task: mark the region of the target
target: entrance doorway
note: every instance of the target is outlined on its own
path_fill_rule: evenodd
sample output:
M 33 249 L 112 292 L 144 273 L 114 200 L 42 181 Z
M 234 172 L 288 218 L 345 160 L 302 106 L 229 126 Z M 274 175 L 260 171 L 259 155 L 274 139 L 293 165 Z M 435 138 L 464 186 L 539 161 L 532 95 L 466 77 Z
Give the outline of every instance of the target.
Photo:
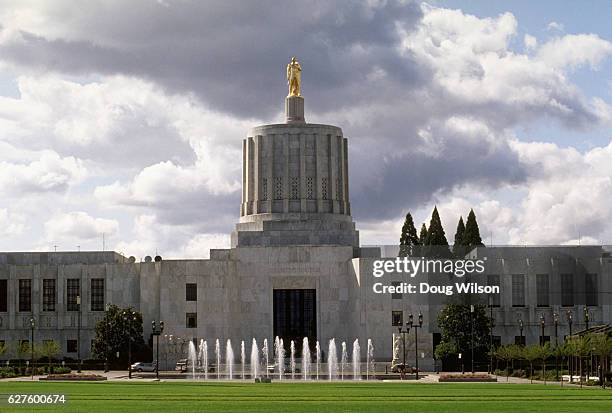
M 291 340 L 295 341 L 296 353 L 301 358 L 302 347 L 302 343 L 304 336 L 308 338 L 310 349 L 314 349 L 317 337 L 316 312 L 316 289 L 275 289 L 273 292 L 273 332 L 275 337 L 277 336 L 283 339 L 286 354 L 289 354 Z

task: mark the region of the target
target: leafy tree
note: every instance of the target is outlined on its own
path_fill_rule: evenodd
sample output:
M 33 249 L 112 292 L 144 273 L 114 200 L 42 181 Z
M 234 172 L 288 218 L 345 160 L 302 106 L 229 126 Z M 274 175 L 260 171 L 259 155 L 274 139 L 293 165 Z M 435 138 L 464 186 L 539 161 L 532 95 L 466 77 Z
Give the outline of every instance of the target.
M 425 223 L 423 223 L 420 230 L 419 239 L 420 245 L 426 245 L 427 239 L 427 232 L 428 234 L 427 228 Z
M 42 356 L 40 357 L 46 357 L 48 361 L 49 368 L 49 372 L 51 372 L 51 360 L 56 358 L 61 353 L 61 349 L 59 344 L 54 340 L 46 340 L 37 346 L 36 352 Z
M 610 356 L 612 353 L 612 338 L 610 338 L 605 334 L 598 334 L 593 336 L 592 341 L 592 347 L 595 353 L 599 357 L 601 368 L 600 383 L 605 389 L 605 374 L 609 369 L 609 364 Z
M 466 250 L 463 248 L 463 240 L 465 231 L 465 227 L 462 216 L 460 218 L 457 227 L 454 240 L 453 248 L 453 252 L 455 256 L 461 256 L 465 254 L 464 251 Z
M 539 348 L 538 359 L 542 361 L 542 375 L 545 383 L 546 385 L 546 363 L 547 359 L 553 354 L 549 341 L 543 344 L 545 345 L 538 346 Z
M 0 356 L 1 356 L 8 352 L 8 344 L 7 346 L 6 342 L 0 342 Z
M 436 359 L 441 360 L 445 358 L 458 353 L 455 342 L 441 341 L 436 347 L 434 354 L 435 354 Z
M 412 249 L 411 247 L 421 245 L 414 225 L 413 219 L 410 213 L 407 213 L 402 229 L 400 240 L 400 256 L 406 256 L 410 254 Z
M 541 357 L 541 346 L 538 344 L 534 344 L 529 346 L 525 346 L 521 348 L 521 358 L 525 360 L 529 363 L 530 367 L 530 383 L 533 383 L 533 363 Z
M 143 338 L 143 327 L 142 314 L 134 311 L 132 307 L 126 308 L 121 308 L 115 305 L 110 305 L 103 319 L 96 324 L 96 336 L 93 343 L 93 354 L 96 359 L 112 359 L 118 351 L 120 360 L 125 361 L 128 357 L 128 351 L 130 336 L 132 341 L 132 352 L 136 353 L 141 351 L 146 347 Z M 134 313 L 132 320 L 130 321 L 130 314 Z
M 505 362 L 505 367 L 507 382 L 509 379 L 509 364 L 510 360 L 514 357 L 513 350 L 510 345 L 503 345 L 496 349 L 494 354 L 496 358 L 501 360 Z
M 462 244 L 469 249 L 471 249 L 468 247 L 484 246 L 480 234 L 478 225 L 474 211 L 471 209 L 468 215 L 467 220 L 465 225 L 465 229 Z
M 489 337 L 491 325 L 491 321 L 486 312 L 486 306 L 482 305 L 474 305 L 474 313 L 472 314 L 470 305 L 458 304 L 447 304 L 439 313 L 437 319 L 438 325 L 442 332 L 441 342 L 446 343 L 452 343 L 459 353 L 467 354 L 471 354 L 472 338 L 475 349 L 479 348 L 483 349 L 489 347 Z M 474 328 L 472 336 L 472 316 Z

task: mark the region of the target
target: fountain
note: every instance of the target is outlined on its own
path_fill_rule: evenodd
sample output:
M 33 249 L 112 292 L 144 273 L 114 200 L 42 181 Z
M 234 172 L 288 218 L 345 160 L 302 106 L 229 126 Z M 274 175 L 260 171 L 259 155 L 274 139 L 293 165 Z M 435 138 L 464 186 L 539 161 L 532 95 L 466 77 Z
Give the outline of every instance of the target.
M 191 339 L 189 342 L 188 355 L 188 359 L 191 364 L 192 368 L 192 379 L 195 379 L 195 366 L 197 361 L 197 357 L 196 350 L 194 342 Z
M 310 370 L 311 358 L 309 345 L 308 338 L 304 336 L 302 346 L 302 370 L 303 380 L 310 380 Z
M 285 355 L 283 339 L 279 339 L 278 335 L 275 340 L 275 344 L 276 362 L 278 366 L 279 381 L 280 380 L 282 380 L 284 372 L 284 359 Z
M 265 362 L 265 366 L 264 366 L 266 378 L 268 378 L 269 374 L 268 372 L 269 358 L 269 351 L 267 338 L 265 338 L 263 344 L 262 351 L 264 356 Z
M 290 359 L 291 377 L 292 381 L 295 377 L 296 364 L 295 355 L 295 343 L 292 339 L 290 342 Z
M 259 351 L 257 345 L 256 339 L 254 337 L 252 340 L 251 355 L 250 354 L 251 373 L 251 379 L 255 379 L 255 378 L 259 377 Z
M 241 368 L 242 366 L 241 373 L 241 379 L 244 380 L 245 378 L 245 357 L 246 359 L 245 350 L 245 344 L 243 339 L 241 342 Z
M 216 371 L 217 379 L 221 378 L 220 377 L 221 356 L 221 352 L 219 339 L 217 337 L 215 345 L 216 365 L 215 369 Z
M 316 380 L 319 380 L 320 360 L 321 358 L 321 351 L 319 341 L 316 341 Z
M 337 350 L 334 337 L 329 340 L 328 353 L 328 378 L 330 381 L 336 379 L 338 374 L 338 369 Z
M 207 341 L 205 340 L 204 339 L 201 345 L 201 363 L 203 367 L 204 371 L 204 378 L 208 380 L 208 348 Z
M 341 380 L 344 380 L 344 369 L 348 362 L 348 358 L 346 342 L 342 341 L 342 350 L 340 367 L 341 373 Z
M 352 357 L 353 369 L 353 379 L 356 380 L 361 380 L 360 363 L 360 347 L 358 339 L 355 339 L 353 343 Z
M 373 367 L 374 359 L 374 347 L 371 339 L 368 339 L 367 344 L 367 349 L 366 370 L 366 381 L 367 379 L 368 381 L 370 372 L 371 366 Z
M 226 343 L 226 369 L 227 379 L 230 380 L 233 378 L 233 369 L 234 355 L 230 339 L 228 339 Z

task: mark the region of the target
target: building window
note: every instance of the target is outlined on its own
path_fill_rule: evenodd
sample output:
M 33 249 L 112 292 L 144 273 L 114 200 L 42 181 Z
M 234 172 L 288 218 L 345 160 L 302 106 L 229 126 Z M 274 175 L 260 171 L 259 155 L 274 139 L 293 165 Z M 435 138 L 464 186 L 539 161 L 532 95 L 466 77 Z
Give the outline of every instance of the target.
M 328 198 L 328 182 L 327 178 L 322 178 L 322 192 L 321 190 L 322 196 L 320 197 L 324 200 L 327 200 Z
M 523 307 L 525 304 L 525 276 L 522 274 L 512 274 L 512 307 Z
M 19 312 L 31 312 L 31 279 L 19 279 Z
M 520 345 L 524 346 L 526 344 L 526 340 L 524 335 L 522 336 L 515 336 L 515 343 L 516 345 Z
M 307 177 L 306 179 L 307 199 L 313 199 L 314 197 L 313 192 L 313 177 Z
M 197 328 L 197 313 L 187 313 L 186 316 L 186 328 Z
M 67 353 L 76 353 L 77 351 L 78 344 L 77 340 L 73 339 L 70 339 L 66 341 L 66 349 Z
M 561 293 L 562 297 L 561 298 L 562 306 L 574 306 L 574 297 L 573 278 L 573 274 L 561 274 Z
M 283 198 L 283 188 L 282 177 L 274 177 L 274 199 L 277 200 L 282 200 Z
M 549 300 L 549 274 L 536 274 L 536 283 L 537 305 L 539 307 L 547 307 L 550 305 Z
M 80 279 L 67 279 L 67 311 L 79 311 L 79 306 L 77 303 L 77 299 L 80 295 Z
M 597 274 L 593 273 L 586 273 L 585 276 L 585 300 L 586 298 L 585 304 L 588 306 L 598 306 L 598 278 Z
M 402 326 L 403 324 L 403 311 L 392 311 L 392 326 Z
M 8 285 L 7 280 L 0 280 L 0 312 L 7 312 L 8 310 Z
M 56 310 L 55 306 L 56 306 L 56 279 L 43 279 L 43 311 L 47 311 L 52 312 Z
M 391 296 L 392 299 L 402 299 L 402 293 L 392 293 Z M 391 282 L 391 284 L 392 286 L 397 287 L 401 285 L 401 282 L 399 281 L 395 281 Z
M 195 283 L 187 283 L 186 286 L 186 301 L 197 301 L 197 284 Z
M 500 275 L 492 274 L 488 275 L 487 276 L 487 285 L 490 286 L 500 286 Z M 490 294 L 489 299 L 489 305 L 492 307 L 500 307 L 500 294 Z
M 94 279 L 91 279 L 91 311 L 104 311 L 105 280 L 102 278 L 98 278 Z
M 501 336 L 493 336 L 492 338 L 492 342 L 493 348 L 499 348 L 501 345 Z

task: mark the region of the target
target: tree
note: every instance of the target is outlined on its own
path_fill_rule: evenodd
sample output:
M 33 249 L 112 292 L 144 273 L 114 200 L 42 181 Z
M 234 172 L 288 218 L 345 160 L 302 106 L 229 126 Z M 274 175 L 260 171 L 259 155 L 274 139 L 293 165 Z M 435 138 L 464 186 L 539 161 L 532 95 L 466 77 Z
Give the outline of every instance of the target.
M 437 212 L 437 207 L 434 207 L 429 226 L 427 230 L 427 235 L 425 245 L 428 246 L 426 255 L 434 257 L 450 257 L 450 251 L 448 248 L 448 244 L 438 211 Z
M 437 360 L 441 360 L 445 358 L 458 353 L 457 348 L 454 342 L 442 341 L 436 346 L 436 348 L 434 353 Z
M 462 216 L 460 218 L 457 227 L 454 240 L 453 248 L 453 252 L 455 256 L 464 256 L 463 240 L 465 231 L 465 227 Z
M 402 229 L 400 240 L 400 256 L 406 256 L 410 254 L 412 249 L 411 247 L 421 245 L 414 225 L 413 219 L 410 213 L 407 213 L 405 219 Z
M 427 228 L 425 223 L 423 223 L 420 230 L 419 239 L 420 245 L 425 245 L 427 241 L 427 232 L 428 234 Z
M 36 352 L 42 357 L 46 357 L 48 360 L 49 369 L 49 373 L 51 373 L 51 360 L 56 358 L 61 352 L 60 345 L 56 341 L 52 340 L 45 340 L 37 346 Z
M 128 356 L 128 349 L 130 337 L 132 341 L 132 352 L 136 353 L 141 351 L 146 347 L 143 338 L 142 314 L 135 311 L 135 320 L 131 322 L 124 317 L 124 312 L 132 312 L 134 308 L 121 308 L 115 305 L 110 305 L 104 316 L 96 325 L 96 336 L 93 343 L 93 356 L 98 359 L 111 359 L 118 351 L 120 360 L 127 360 Z
M 453 343 L 458 351 L 465 355 L 471 353 L 472 339 L 475 350 L 476 348 L 485 349 L 489 347 L 489 337 L 491 325 L 491 321 L 486 312 L 486 306 L 482 305 L 474 305 L 474 313 L 471 313 L 471 306 L 462 304 L 447 304 L 439 313 L 437 319 L 438 325 L 441 330 L 441 342 L 449 343 Z M 472 316 L 474 327 L 472 335 Z M 475 353 L 484 353 L 481 351 L 475 351 Z
M 543 345 L 539 346 L 538 357 L 542 362 L 542 374 L 544 381 L 545 385 L 546 383 L 546 362 L 547 360 L 553 353 L 549 342 L 547 342 Z
M 462 243 L 468 250 L 472 247 L 480 246 L 484 246 L 480 234 L 478 225 L 474 211 L 471 209 L 468 215 L 467 220 L 465 225 L 465 229 Z
M 8 346 L 5 341 L 1 342 L 0 343 L 0 356 L 4 355 L 8 350 Z
M 612 353 L 612 338 L 610 338 L 605 334 L 600 333 L 600 334 L 593 335 L 591 342 L 592 347 L 595 353 L 599 358 L 599 363 L 601 370 L 599 376 L 600 380 L 600 384 L 605 388 L 605 374 L 609 369 L 609 360 Z
M 496 358 L 505 361 L 505 367 L 507 382 L 509 379 L 509 363 L 512 359 L 514 355 L 513 354 L 513 350 L 510 345 L 505 345 L 497 348 L 494 353 Z
M 529 362 L 530 368 L 530 383 L 533 383 L 533 363 L 540 358 L 541 354 L 540 344 L 533 344 L 533 345 L 522 347 L 521 358 Z

